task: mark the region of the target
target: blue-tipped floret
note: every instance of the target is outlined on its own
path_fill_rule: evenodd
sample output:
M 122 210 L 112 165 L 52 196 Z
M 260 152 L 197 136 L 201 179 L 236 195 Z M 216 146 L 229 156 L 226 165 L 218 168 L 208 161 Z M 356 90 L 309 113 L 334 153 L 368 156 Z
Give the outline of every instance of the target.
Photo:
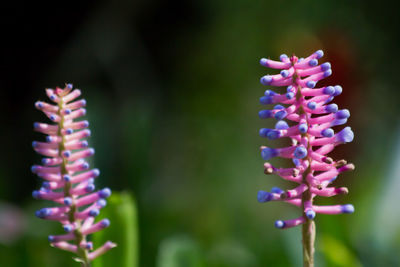
M 54 100 L 58 97 L 54 94 L 52 94 L 52 96 L 51 94 L 49 98 L 52 100 Z
M 69 128 L 67 129 L 66 129 L 65 133 L 68 135 L 73 133 L 74 132 L 73 129 Z
M 261 110 L 260 112 L 259 110 L 259 114 L 258 112 L 260 118 L 263 119 L 270 118 L 272 117 L 272 113 L 271 110 Z
M 303 123 L 299 125 L 298 128 L 301 134 L 302 132 L 303 134 L 307 132 L 308 128 L 307 124 L 305 123 Z
M 298 159 L 302 159 L 307 156 L 307 149 L 303 146 L 297 146 L 294 152 L 294 157 Z
M 261 58 L 260 61 L 260 65 L 267 67 L 268 67 L 268 62 L 267 64 L 268 60 L 265 58 Z
M 283 119 L 287 116 L 287 112 L 284 110 L 280 110 L 282 111 L 277 111 L 279 112 L 275 113 L 274 118 L 278 120 L 282 120 Z
M 35 148 L 38 146 L 38 143 L 35 141 L 32 142 L 32 147 Z
M 272 104 L 273 102 L 273 98 L 270 96 L 264 96 L 260 97 L 260 103 L 264 105 Z
M 331 113 L 336 113 L 338 110 L 338 106 L 335 104 L 330 104 L 325 107 L 326 112 Z
M 50 183 L 46 181 L 42 183 L 42 187 L 48 189 L 50 189 Z
M 94 208 L 95 209 L 91 209 L 89 212 L 89 216 L 94 217 L 98 216 L 100 213 L 100 211 L 99 210 Z
M 68 233 L 72 231 L 73 230 L 73 226 L 69 224 L 67 224 L 63 225 L 63 227 L 64 231 Z
M 275 124 L 275 128 L 281 130 L 288 129 L 289 127 L 289 126 L 286 121 L 282 120 L 280 120 Z
M 259 203 L 262 203 L 267 202 L 271 200 L 272 198 L 272 194 L 268 192 L 261 190 L 259 192 L 258 190 L 257 199 Z
M 317 106 L 317 103 L 312 101 L 313 102 L 309 102 L 307 105 L 308 108 L 312 110 L 315 110 Z
M 351 142 L 354 138 L 354 134 L 350 127 L 346 127 L 338 133 L 336 135 L 336 140 L 341 143 L 347 143 Z
M 259 135 L 262 137 L 267 137 L 268 132 L 272 129 L 265 128 L 261 128 L 259 131 Z
M 41 218 L 43 219 L 51 215 L 52 214 L 52 210 L 49 208 L 43 208 L 35 212 L 35 216 L 39 217 L 37 218 Z
M 95 168 L 97 169 L 93 169 L 92 171 L 95 177 L 97 177 L 101 174 L 100 173 L 99 169 Z
M 261 84 L 266 85 L 270 85 L 271 81 L 272 83 L 273 78 L 269 75 L 267 75 L 263 76 L 260 80 Z
M 307 218 L 310 219 L 314 219 L 316 215 L 315 211 L 311 210 L 307 210 L 305 213 Z
M 335 90 L 333 86 L 328 86 L 323 89 L 323 93 L 327 95 L 333 95 L 335 92 Z
M 333 96 L 336 96 L 341 94 L 343 89 L 342 88 L 340 85 L 336 85 L 335 87 L 334 85 L 335 92 Z
M 318 59 L 322 58 L 324 54 L 322 50 L 319 50 L 315 52 L 316 56 L 317 60 Z
M 287 88 L 287 92 L 292 92 L 293 86 L 291 85 L 290 84 Z
M 321 70 L 323 71 L 327 71 L 327 70 L 331 69 L 331 64 L 328 62 L 326 62 L 320 65 L 321 66 Z
M 285 54 L 281 54 L 280 56 L 280 60 L 283 61 L 286 59 L 288 59 L 288 56 Z
M 263 150 L 262 148 L 261 155 L 264 160 L 269 160 L 271 158 L 278 156 L 278 154 L 279 154 L 277 150 L 272 148 L 264 148 Z
M 63 151 L 62 155 L 66 158 L 70 157 L 71 155 L 71 151 L 67 150 Z
M 104 199 L 100 199 L 95 203 L 101 207 L 105 207 L 107 205 L 107 201 Z
M 53 138 L 49 135 L 47 136 L 46 137 L 46 141 L 48 142 L 52 142 Z
M 278 130 L 272 130 L 267 133 L 267 137 L 268 139 L 273 140 L 277 139 L 281 137 L 281 132 Z
M 347 121 L 347 119 L 337 119 L 333 120 L 330 124 L 330 126 L 334 127 L 332 126 L 342 125 L 346 123 Z
M 72 89 L 73 87 L 74 86 L 70 83 L 69 83 L 67 84 L 66 85 L 67 89 Z
M 52 114 L 52 115 L 49 116 L 49 119 L 53 121 L 57 120 L 56 119 L 56 116 Z
M 334 132 L 333 129 L 329 128 L 325 129 L 321 131 L 321 135 L 325 137 L 332 137 L 334 136 Z
M 82 140 L 81 147 L 84 148 L 88 147 L 88 143 L 85 139 L 83 142 Z
M 293 158 L 292 161 L 295 165 L 296 167 L 300 166 L 301 163 L 299 159 L 295 158 Z
M 274 224 L 276 228 L 281 229 L 285 227 L 285 222 L 281 220 L 279 220 L 275 221 L 275 224 Z
M 73 202 L 71 197 L 65 197 L 63 201 L 65 205 L 70 206 L 72 205 L 72 201 Z
M 63 180 L 66 182 L 70 182 L 71 180 L 71 176 L 70 176 L 66 174 L 66 175 L 63 176 Z
M 89 193 L 94 191 L 95 189 L 95 185 L 93 184 L 89 184 L 85 187 L 85 191 Z
M 318 65 L 318 60 L 316 59 L 311 59 L 308 64 L 309 64 L 309 66 L 313 67 Z
M 285 107 L 281 105 L 275 105 L 273 109 L 276 110 L 286 109 L 285 108 Z
M 295 97 L 293 96 L 295 96 L 293 92 L 289 92 L 285 94 L 286 98 L 290 100 L 291 99 Z
M 31 167 L 31 172 L 34 173 L 36 173 L 38 168 L 38 166 L 34 165 Z
M 51 235 L 48 236 L 48 241 L 51 243 L 55 241 L 55 237 Z
M 65 115 L 68 115 L 72 112 L 71 109 L 65 109 L 64 112 Z
M 329 69 L 325 71 L 323 75 L 325 78 L 331 75 L 332 75 L 332 71 L 333 70 Z
M 342 205 L 341 208 L 342 212 L 345 213 L 354 213 L 355 210 L 353 205 L 351 204 L 345 204 L 347 205 Z
M 280 73 L 282 77 L 286 77 L 285 78 L 289 76 L 289 74 L 288 70 L 282 70 Z
M 314 88 L 316 84 L 316 82 L 311 80 L 307 82 L 306 85 L 308 88 Z
M 39 128 L 39 123 L 38 122 L 34 122 L 33 125 L 34 130 L 35 129 Z
M 341 110 L 340 110 L 335 113 L 335 118 L 338 119 L 346 119 L 350 117 L 350 113 L 349 110 L 345 109 Z
M 109 226 L 110 224 L 109 218 L 108 220 L 107 218 L 102 220 L 101 219 L 100 225 L 101 223 L 101 226 L 105 228 Z
M 109 188 L 105 188 L 101 190 L 100 189 L 99 194 L 100 198 L 108 198 L 111 194 L 112 193 L 110 189 Z

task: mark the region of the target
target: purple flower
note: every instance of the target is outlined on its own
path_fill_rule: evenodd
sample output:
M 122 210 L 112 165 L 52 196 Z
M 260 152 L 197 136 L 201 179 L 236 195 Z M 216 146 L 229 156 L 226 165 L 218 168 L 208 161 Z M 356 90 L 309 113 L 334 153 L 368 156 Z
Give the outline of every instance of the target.
M 41 219 L 55 220 L 60 222 L 66 234 L 60 235 L 51 235 L 48 239 L 52 246 L 76 253 L 84 266 L 89 266 L 90 261 L 117 245 L 111 242 L 107 242 L 101 247 L 93 251 L 93 244 L 87 240 L 87 235 L 108 227 L 110 223 L 107 218 L 95 223 L 95 218 L 106 204 L 105 198 L 111 195 L 110 189 L 105 188 L 95 192 L 94 179 L 98 177 L 100 173 L 98 169 L 90 169 L 89 164 L 85 159 L 94 154 L 94 149 L 88 147 L 88 142 L 84 139 L 90 136 L 89 123 L 84 120 L 76 121 L 86 114 L 86 100 L 75 100 L 82 94 L 79 89 L 72 90 L 72 84 L 66 84 L 65 88 L 46 89 L 47 95 L 55 104 L 49 104 L 41 101 L 35 102 L 35 107 L 43 112 L 54 124 L 34 122 L 34 130 L 47 135 L 45 142 L 34 141 L 32 145 L 35 151 L 43 156 L 42 165 L 34 165 L 30 170 L 44 180 L 42 187 L 31 194 L 37 199 L 50 200 L 58 204 L 54 207 L 42 208 L 34 214 Z
M 293 160 L 294 166 L 290 168 L 278 168 L 267 162 L 264 166 L 266 174 L 276 174 L 284 179 L 298 184 L 296 188 L 285 191 L 275 187 L 271 192 L 259 191 L 257 197 L 259 202 L 278 201 L 283 201 L 302 208 L 302 215 L 296 219 L 276 221 L 275 226 L 282 229 L 297 226 L 315 218 L 316 214 L 331 214 L 350 213 L 354 212 L 354 208 L 351 204 L 341 205 L 322 206 L 313 204 L 315 196 L 331 197 L 336 195 L 349 193 L 346 187 L 336 188 L 331 185 L 340 173 L 354 169 L 354 164 L 349 164 L 344 160 L 335 161 L 327 155 L 338 145 L 350 142 L 354 139 L 354 134 L 349 126 L 335 133 L 332 128 L 346 123 L 350 113 L 347 109 L 339 110 L 337 104 L 328 104 L 333 98 L 342 92 L 342 88 L 338 86 L 317 87 L 318 82 L 332 74 L 330 62 L 318 65 L 318 60 L 324 55 L 321 49 L 307 58 L 300 60 L 295 56 L 289 57 L 282 55 L 279 62 L 264 58 L 260 60 L 261 65 L 271 68 L 281 70 L 280 74 L 263 76 L 260 82 L 264 85 L 280 87 L 284 86 L 288 88 L 281 94 L 276 93 L 272 94 L 266 93 L 260 100 L 261 104 L 277 105 L 272 110 L 262 110 L 259 114 L 261 118 L 274 118 L 279 121 L 273 130 L 263 128 L 260 132 L 260 136 L 273 140 L 280 138 L 291 138 L 291 146 L 280 148 L 261 147 L 261 156 L 265 161 L 276 157 L 289 158 Z M 289 125 L 282 120 L 292 121 Z

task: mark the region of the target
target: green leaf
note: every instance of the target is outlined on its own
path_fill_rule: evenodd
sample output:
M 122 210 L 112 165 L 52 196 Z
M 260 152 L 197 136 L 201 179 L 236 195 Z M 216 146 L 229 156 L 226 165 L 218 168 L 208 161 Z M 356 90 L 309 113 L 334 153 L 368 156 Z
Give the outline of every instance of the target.
M 95 248 L 102 245 L 107 241 L 111 241 L 117 244 L 117 246 L 103 255 L 93 261 L 93 267 L 106 267 L 110 266 L 129 267 L 134 267 L 138 266 L 138 229 L 136 203 L 132 195 L 127 192 L 122 192 L 120 193 L 113 193 L 111 197 L 107 199 L 108 203 L 107 207 L 103 209 L 100 218 L 109 218 L 111 225 L 106 229 L 94 234 L 93 241 Z

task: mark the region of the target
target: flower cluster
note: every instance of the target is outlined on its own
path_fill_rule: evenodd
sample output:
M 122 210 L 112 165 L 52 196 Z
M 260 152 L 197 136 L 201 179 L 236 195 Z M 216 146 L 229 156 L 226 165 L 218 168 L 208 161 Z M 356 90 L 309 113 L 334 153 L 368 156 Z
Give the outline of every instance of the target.
M 293 168 L 278 168 L 267 162 L 264 165 L 265 174 L 276 174 L 284 179 L 299 184 L 296 188 L 285 191 L 275 187 L 268 191 L 258 191 L 258 202 L 264 202 L 280 200 L 302 208 L 304 213 L 298 218 L 284 221 L 279 220 L 274 223 L 277 228 L 287 228 L 296 226 L 304 223 L 308 220 L 313 220 L 317 213 L 326 214 L 353 213 L 355 208 L 351 204 L 326 206 L 314 205 L 312 200 L 317 196 L 331 197 L 335 195 L 348 193 L 348 189 L 344 187 L 337 188 L 330 186 L 341 172 L 355 169 L 354 165 L 342 160 L 335 161 L 326 155 L 338 145 L 353 141 L 354 135 L 350 127 L 346 127 L 335 133 L 332 127 L 345 124 L 350 115 L 347 109 L 339 110 L 336 104 L 329 103 L 343 91 L 340 85 L 316 88 L 317 82 L 331 75 L 331 66 L 328 62 L 318 65 L 318 61 L 324 53 L 320 50 L 305 58 L 289 57 L 284 54 L 280 56 L 280 61 L 275 61 L 263 58 L 259 61 L 261 65 L 273 69 L 281 69 L 280 74 L 262 76 L 261 81 L 262 85 L 281 87 L 287 87 L 287 92 L 280 94 L 270 90 L 266 90 L 260 101 L 262 105 L 276 104 L 272 110 L 260 110 L 259 115 L 261 119 L 274 118 L 278 120 L 274 129 L 261 128 L 260 136 L 273 140 L 280 138 L 290 138 L 291 142 L 290 146 L 282 148 L 261 147 L 261 155 L 264 160 L 268 160 L 274 157 L 291 158 L 294 164 Z
M 55 207 L 43 208 L 37 211 L 34 215 L 43 219 L 60 221 L 66 233 L 61 235 L 52 235 L 47 238 L 52 246 L 78 254 L 78 260 L 86 264 L 116 245 L 109 241 L 99 248 L 93 251 L 93 244 L 87 240 L 87 235 L 91 234 L 109 226 L 110 222 L 107 218 L 96 223 L 95 218 L 106 204 L 106 199 L 112 193 L 108 187 L 95 192 L 94 178 L 99 177 L 99 169 L 91 169 L 85 159 L 94 154 L 94 149 L 88 147 L 88 142 L 84 139 L 90 136 L 89 123 L 85 120 L 75 121 L 86 114 L 86 103 L 85 99 L 75 100 L 82 94 L 79 89 L 73 89 L 72 84 L 66 84 L 65 88 L 46 89 L 47 95 L 55 104 L 49 104 L 41 101 L 35 102 L 35 107 L 40 110 L 54 123 L 52 124 L 34 122 L 34 130 L 47 135 L 45 142 L 34 141 L 32 145 L 35 151 L 43 156 L 42 165 L 34 165 L 30 170 L 44 180 L 41 189 L 33 192 L 33 197 L 37 199 L 51 200 L 57 204 Z

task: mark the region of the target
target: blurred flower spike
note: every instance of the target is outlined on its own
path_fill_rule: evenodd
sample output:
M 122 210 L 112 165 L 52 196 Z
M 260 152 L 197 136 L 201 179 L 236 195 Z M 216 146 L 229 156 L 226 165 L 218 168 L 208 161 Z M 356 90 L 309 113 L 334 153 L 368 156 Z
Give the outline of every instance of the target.
M 98 177 L 100 173 L 98 169 L 90 169 L 89 163 L 85 159 L 94 154 L 94 149 L 88 147 L 88 143 L 85 139 L 91 135 L 88 121 L 84 120 L 76 121 L 86 114 L 86 103 L 85 99 L 75 100 L 82 94 L 79 89 L 73 89 L 72 84 L 66 84 L 65 88 L 46 89 L 46 94 L 54 104 L 39 101 L 35 103 L 35 107 L 40 110 L 53 122 L 51 124 L 34 122 L 34 130 L 47 135 L 44 142 L 34 141 L 32 145 L 34 150 L 45 157 L 42 160 L 42 164 L 32 166 L 31 171 L 44 180 L 41 188 L 32 194 L 34 198 L 52 201 L 56 203 L 55 207 L 42 208 L 34 213 L 38 218 L 59 221 L 66 234 L 48 236 L 48 239 L 52 246 L 77 254 L 76 260 L 82 263 L 82 266 L 91 266 L 89 262 L 117 245 L 111 242 L 107 242 L 102 246 L 93 251 L 93 244 L 86 239 L 88 235 L 108 227 L 111 223 L 107 218 L 95 223 L 95 218 L 106 205 L 106 198 L 111 195 L 110 189 L 106 188 L 95 191 L 94 179 Z
M 327 155 L 337 146 L 353 141 L 354 135 L 350 127 L 345 127 L 335 133 L 334 127 L 345 124 L 351 113 L 346 109 L 339 110 L 337 105 L 330 102 L 343 91 L 340 85 L 317 88 L 317 82 L 332 74 L 331 66 L 328 62 L 318 65 L 318 61 L 324 53 L 320 50 L 305 58 L 289 57 L 284 54 L 280 56 L 280 61 L 275 61 L 263 58 L 259 61 L 261 65 L 269 68 L 281 70 L 279 74 L 262 76 L 261 84 L 268 86 L 286 87 L 287 91 L 283 93 L 277 93 L 271 90 L 266 90 L 260 101 L 263 105 L 276 105 L 271 109 L 259 111 L 260 119 L 275 118 L 277 122 L 274 129 L 261 128 L 260 136 L 273 140 L 280 138 L 290 138 L 291 146 L 281 148 L 261 147 L 261 157 L 267 161 L 274 157 L 287 158 L 293 160 L 293 168 L 278 168 L 268 162 L 264 164 L 265 174 L 276 174 L 284 179 L 299 184 L 295 188 L 288 190 L 273 188 L 269 191 L 258 191 L 258 202 L 281 201 L 300 207 L 303 214 L 298 218 L 287 220 L 279 220 L 274 223 L 276 227 L 282 229 L 304 224 L 315 218 L 316 214 L 329 214 L 354 213 L 354 208 L 352 204 L 322 206 L 313 204 L 315 196 L 329 197 L 341 194 L 347 194 L 349 190 L 345 187 L 335 187 L 331 186 L 339 174 L 354 169 L 354 165 L 342 160 L 335 161 Z

